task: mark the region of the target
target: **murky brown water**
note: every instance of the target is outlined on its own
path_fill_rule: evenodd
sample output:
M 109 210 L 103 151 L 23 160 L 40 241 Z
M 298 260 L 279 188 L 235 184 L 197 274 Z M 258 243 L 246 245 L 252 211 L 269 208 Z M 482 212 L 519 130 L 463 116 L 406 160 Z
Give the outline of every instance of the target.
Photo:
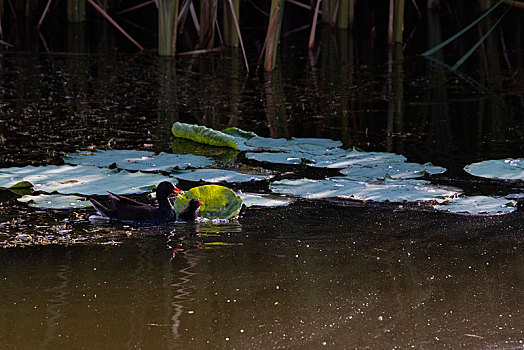
M 6 192 L 0 192 L 0 252 L 0 348 L 32 349 L 119 348 L 167 349 L 176 348 L 372 348 L 524 348 L 524 224 L 522 207 L 507 216 L 470 217 L 407 209 L 397 205 L 373 206 L 344 206 L 329 202 L 299 202 L 284 208 L 246 210 L 238 221 L 223 226 L 178 224 L 155 228 L 97 224 L 87 220 L 94 210 L 46 211 L 26 208 Z M 464 70 L 481 85 L 475 87 L 421 58 L 410 54 L 388 66 L 387 54 L 378 48 L 349 44 L 352 38 L 331 37 L 328 31 L 319 54 L 313 57 L 285 43 L 286 59 L 275 73 L 244 76 L 241 54 L 226 50 L 211 55 L 162 60 L 148 54 L 132 55 L 111 53 L 83 55 L 7 54 L 0 58 L 0 167 L 34 164 L 60 164 L 64 153 L 87 147 L 170 151 L 172 140 L 169 126 L 177 120 L 221 129 L 233 125 L 266 136 L 324 137 L 342 140 L 346 146 L 400 153 L 416 162 L 432 162 L 450 170 L 437 181 L 462 186 L 468 194 L 504 194 L 524 191 L 521 183 L 502 183 L 471 179 L 462 172 L 462 166 L 481 159 L 515 157 L 524 155 L 524 128 L 522 91 L 515 74 L 522 71 L 522 52 L 508 42 L 507 58 L 513 65 L 509 69 L 499 51 L 488 45 Z M 452 49 L 444 56 L 448 62 L 457 58 Z

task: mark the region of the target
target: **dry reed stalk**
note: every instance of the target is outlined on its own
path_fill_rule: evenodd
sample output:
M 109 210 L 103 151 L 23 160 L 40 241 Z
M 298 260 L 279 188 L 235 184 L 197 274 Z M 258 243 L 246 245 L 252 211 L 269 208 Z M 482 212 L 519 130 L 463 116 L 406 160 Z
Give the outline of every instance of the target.
M 319 11 L 320 7 L 320 2 L 321 4 L 322 0 L 317 0 L 317 4 L 316 5 L 313 19 L 313 23 L 311 29 L 308 47 L 309 50 L 313 50 L 314 46 L 315 36 L 318 18 Z
M 44 20 L 49 9 L 50 5 L 52 1 L 53 0 L 48 0 L 48 1 L 44 10 L 38 23 L 37 28 L 38 29 L 40 28 Z
M 126 9 L 120 11 L 116 13 L 116 15 L 120 15 L 126 13 L 136 10 L 151 4 L 156 3 L 156 1 L 154 0 L 150 0 L 145 2 L 144 2 Z
M 92 0 L 87 0 L 95 9 L 123 34 L 129 40 L 136 46 L 141 50 L 145 49 L 135 40 L 122 28 L 107 14 L 105 10 L 104 10 Z
M 266 36 L 265 51 L 265 62 L 264 67 L 266 71 L 270 71 L 274 70 L 276 64 L 276 60 L 278 47 L 278 43 L 280 38 L 280 34 L 283 15 L 284 6 L 285 0 L 272 0 L 270 15 L 270 25 Z
M 215 23 L 217 16 L 217 10 L 218 0 L 208 0 L 200 2 L 200 21 L 199 44 L 200 48 L 204 49 L 208 49 L 212 48 L 214 44 L 215 32 Z
M 230 9 L 231 9 L 232 16 L 237 33 L 237 38 L 240 42 L 241 47 L 243 54 L 245 64 L 247 72 L 249 72 L 249 67 L 247 59 L 247 57 L 244 46 L 241 33 L 240 31 L 239 24 L 237 16 L 237 12 L 239 12 L 239 3 L 238 0 L 236 2 L 238 6 L 238 7 L 235 7 L 235 5 L 232 0 L 229 0 Z

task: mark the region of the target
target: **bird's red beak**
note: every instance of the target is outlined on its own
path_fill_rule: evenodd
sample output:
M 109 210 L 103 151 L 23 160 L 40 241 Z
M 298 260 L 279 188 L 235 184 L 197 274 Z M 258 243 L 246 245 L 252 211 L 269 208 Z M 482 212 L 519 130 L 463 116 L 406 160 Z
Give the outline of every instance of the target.
M 175 187 L 173 191 L 173 193 L 174 193 L 178 196 L 182 195 L 184 192 L 184 191 L 176 187 Z
M 198 206 L 204 205 L 203 204 L 199 199 L 198 204 Z

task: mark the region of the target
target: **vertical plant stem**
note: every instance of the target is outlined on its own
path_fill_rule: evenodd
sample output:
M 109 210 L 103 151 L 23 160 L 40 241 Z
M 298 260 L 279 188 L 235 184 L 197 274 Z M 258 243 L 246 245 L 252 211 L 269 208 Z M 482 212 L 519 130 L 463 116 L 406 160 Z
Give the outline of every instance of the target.
M 350 0 L 340 0 L 338 11 L 337 26 L 337 28 L 342 29 L 347 29 L 349 26 L 349 4 Z
M 349 27 L 352 28 L 354 27 L 355 21 L 355 4 L 356 0 L 349 0 L 349 14 L 348 12 L 349 20 Z
M 405 4 L 405 0 L 395 0 L 394 17 L 393 42 L 398 43 L 402 43 L 403 41 L 404 14 Z
M 272 0 L 271 6 L 270 17 L 270 23 L 267 34 L 266 38 L 265 59 L 265 64 L 264 66 L 266 71 L 271 71 L 275 68 L 278 48 L 278 44 L 280 37 L 281 27 L 283 15 L 285 0 Z
M 313 23 L 311 29 L 308 47 L 310 49 L 308 50 L 313 50 L 314 46 L 315 36 L 318 17 L 319 12 L 320 4 L 322 1 L 323 0 L 317 0 L 317 4 L 316 5 L 313 19 Z
M 67 18 L 68 22 L 85 22 L 86 18 L 86 0 L 67 0 Z
M 177 21 L 179 0 L 158 0 L 158 45 L 159 55 L 164 56 L 173 56 L 176 52 Z
M 247 61 L 247 57 L 244 46 L 240 30 L 238 19 L 235 12 L 236 11 L 234 8 L 234 4 L 232 0 L 229 0 L 229 3 L 232 14 L 233 20 L 237 34 L 237 38 L 240 42 L 240 43 L 242 50 L 245 63 L 246 69 L 249 73 L 249 66 Z
M 199 44 L 200 48 L 205 49 L 210 49 L 214 46 L 215 28 L 215 23 L 217 15 L 217 8 L 218 0 L 208 0 L 200 2 L 200 21 Z
M 240 0 L 225 0 L 230 6 L 224 6 L 224 12 L 223 29 L 225 41 L 226 45 L 232 47 L 238 47 L 239 43 L 239 37 L 235 23 L 238 22 L 240 6 Z M 236 21 L 234 20 L 236 16 Z
M 393 33 L 394 9 L 394 4 L 395 0 L 389 0 L 389 12 L 388 31 L 388 45 L 392 45 L 393 41 Z

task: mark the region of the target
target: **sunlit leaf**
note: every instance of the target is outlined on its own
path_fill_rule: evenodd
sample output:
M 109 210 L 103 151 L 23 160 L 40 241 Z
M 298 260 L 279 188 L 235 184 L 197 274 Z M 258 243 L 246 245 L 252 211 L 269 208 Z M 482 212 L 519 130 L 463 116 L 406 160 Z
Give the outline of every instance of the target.
M 178 214 L 185 208 L 190 200 L 197 197 L 203 204 L 200 208 L 199 212 L 201 217 L 213 219 L 215 218 L 228 219 L 238 216 L 240 210 L 242 205 L 242 199 L 238 196 L 230 189 L 226 187 L 217 185 L 207 185 L 203 186 L 195 187 L 187 191 L 181 196 L 177 197 L 174 203 L 175 212 Z
M 204 126 L 175 122 L 172 127 L 172 132 L 174 136 L 182 138 L 189 139 L 196 142 L 210 145 L 214 146 L 229 147 L 238 150 L 238 146 L 237 145 L 234 137 L 226 134 L 222 132 L 211 129 Z
M 26 181 L 21 181 L 9 187 L 8 189 L 15 194 L 20 196 L 29 195 L 33 193 L 33 186 L 30 182 Z
M 180 180 L 195 181 L 195 182 L 200 181 L 211 183 L 218 183 L 222 182 L 233 183 L 239 183 L 265 180 L 269 177 L 265 176 L 257 175 L 245 174 L 230 170 L 218 169 L 198 169 L 194 170 L 175 171 L 170 175 Z
M 486 178 L 516 180 L 524 180 L 524 158 L 515 159 L 509 158 L 508 159 L 488 160 L 468 165 L 463 169 L 472 175 Z
M 349 167 L 340 170 L 340 172 L 350 179 L 360 181 L 373 181 L 379 179 L 383 179 L 387 176 L 396 179 L 405 179 L 416 178 L 424 176 L 426 173 L 431 175 L 445 172 L 446 168 L 435 166 L 430 163 L 423 164 L 403 162 L 393 162 L 389 163 L 377 162 L 378 163 L 355 164 Z
M 34 185 L 34 189 L 38 191 L 49 192 L 56 191 L 63 194 L 104 195 L 109 191 L 121 194 L 125 194 L 149 192 L 153 186 L 163 181 L 170 181 L 176 183 L 175 179 L 157 174 L 137 172 L 133 173 L 111 169 L 80 165 L 76 166 L 65 165 L 61 166 L 50 165 L 34 167 L 35 166 L 17 167 L 0 169 L 0 186 L 9 187 L 21 181 L 28 181 Z
M 18 199 L 18 201 L 29 204 L 29 206 L 44 209 L 62 209 L 83 208 L 91 206 L 90 201 L 83 197 L 76 196 L 72 195 L 67 195 L 53 194 L 51 195 L 41 194 L 36 196 L 30 195 L 26 195 Z
M 188 154 L 170 154 L 162 152 L 156 156 L 153 152 L 132 150 L 98 150 L 94 152 L 82 151 L 78 151 L 68 154 L 64 157 L 64 161 L 69 164 L 78 164 L 105 167 L 115 164 L 117 168 L 127 170 L 136 170 L 152 172 L 153 171 L 170 171 L 176 168 L 183 169 L 190 167 L 195 168 L 207 166 L 214 164 L 212 160 L 205 157 Z
M 474 215 L 485 214 L 493 215 L 494 214 L 503 214 L 510 213 L 516 210 L 516 202 L 504 198 L 500 198 L 484 196 L 473 196 L 469 197 L 465 196 L 463 197 L 457 197 L 444 202 L 440 205 L 435 206 L 436 209 L 453 213 L 474 214 Z
M 273 192 L 292 195 L 307 198 L 320 198 L 341 197 L 357 199 L 366 201 L 371 200 L 376 201 L 405 202 L 441 200 L 457 195 L 461 191 L 456 188 L 433 185 L 427 181 L 421 180 L 394 180 L 369 183 L 349 180 L 342 177 L 335 177 L 322 180 L 298 179 L 300 180 L 283 180 L 271 183 L 270 188 Z
M 279 196 L 262 194 L 249 193 L 245 193 L 239 192 L 238 195 L 242 198 L 243 204 L 247 207 L 275 207 L 286 206 L 290 204 L 293 200 L 292 199 Z
M 222 132 L 235 138 L 236 144 L 237 142 L 238 149 L 243 151 L 247 150 L 254 148 L 246 144 L 248 140 L 252 138 L 257 136 L 255 133 L 246 131 L 243 130 L 235 127 L 231 127 L 224 130 Z

